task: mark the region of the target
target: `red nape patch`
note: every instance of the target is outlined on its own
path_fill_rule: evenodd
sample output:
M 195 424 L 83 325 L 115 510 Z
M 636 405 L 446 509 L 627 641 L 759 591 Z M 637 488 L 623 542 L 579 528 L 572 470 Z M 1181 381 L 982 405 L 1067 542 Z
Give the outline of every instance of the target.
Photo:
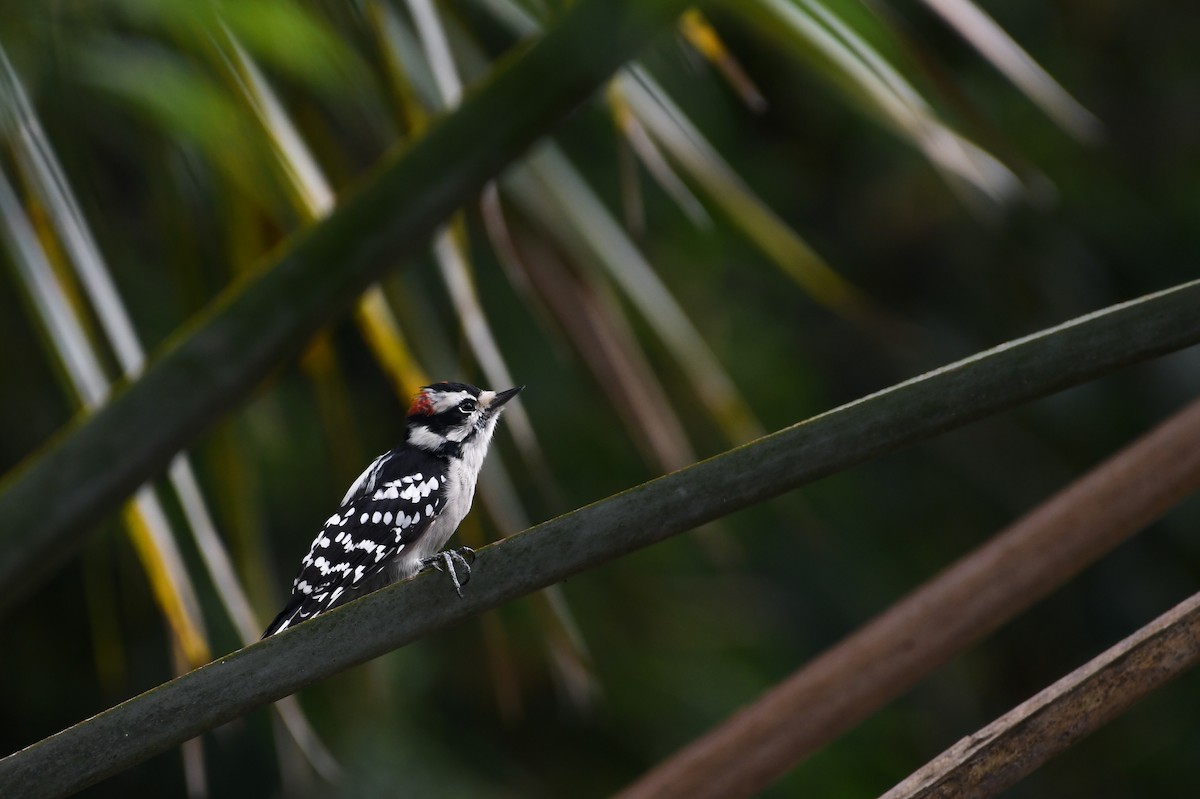
M 413 400 L 408 412 L 409 416 L 418 415 L 422 415 L 429 416 L 434 414 L 434 410 L 433 403 L 427 393 L 421 391 Z

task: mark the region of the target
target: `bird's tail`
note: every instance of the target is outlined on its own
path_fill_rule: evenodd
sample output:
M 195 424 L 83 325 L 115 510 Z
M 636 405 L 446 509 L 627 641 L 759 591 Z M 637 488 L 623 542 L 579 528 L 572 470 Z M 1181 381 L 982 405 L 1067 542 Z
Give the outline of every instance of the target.
M 264 639 L 288 627 L 295 619 L 301 608 L 303 601 L 303 597 L 294 595 L 283 609 L 275 618 L 267 628 L 262 637 Z

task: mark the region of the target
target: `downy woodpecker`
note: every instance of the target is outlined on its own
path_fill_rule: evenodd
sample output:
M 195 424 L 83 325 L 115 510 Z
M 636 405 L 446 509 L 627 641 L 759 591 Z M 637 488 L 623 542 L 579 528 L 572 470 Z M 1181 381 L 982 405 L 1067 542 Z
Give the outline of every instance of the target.
M 349 488 L 337 512 L 328 519 L 312 543 L 294 583 L 289 602 L 264 633 L 264 638 L 394 581 L 412 576 L 427 566 L 446 567 L 460 597 L 462 588 L 455 567 L 462 568 L 469 579 L 472 550 L 440 551 L 471 507 L 478 475 L 501 410 L 524 386 L 496 392 L 461 383 L 444 382 L 423 387 L 408 410 L 405 442 L 374 460 Z

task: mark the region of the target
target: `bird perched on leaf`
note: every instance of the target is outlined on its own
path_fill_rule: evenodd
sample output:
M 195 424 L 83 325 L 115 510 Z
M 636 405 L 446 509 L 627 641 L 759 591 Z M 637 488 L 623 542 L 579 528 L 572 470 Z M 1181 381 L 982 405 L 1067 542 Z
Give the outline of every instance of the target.
M 329 517 L 312 543 L 294 583 L 290 600 L 264 633 L 264 638 L 394 581 L 412 576 L 427 566 L 447 569 L 459 596 L 475 554 L 469 549 L 441 550 L 472 505 L 477 478 L 497 422 L 506 403 L 525 387 L 519 386 L 499 393 L 462 383 L 444 382 L 422 387 L 408 410 L 405 442 L 374 460 L 349 488 L 336 513 Z M 456 568 L 465 572 L 465 579 L 459 578 Z

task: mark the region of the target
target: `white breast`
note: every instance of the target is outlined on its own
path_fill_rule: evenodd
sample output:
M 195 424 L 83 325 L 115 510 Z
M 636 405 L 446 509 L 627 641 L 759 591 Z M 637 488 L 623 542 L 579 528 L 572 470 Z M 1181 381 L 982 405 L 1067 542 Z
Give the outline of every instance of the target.
M 465 447 L 461 458 L 451 460 L 445 483 L 446 504 L 417 542 L 398 555 L 393 564 L 393 579 L 402 579 L 416 574 L 420 569 L 420 562 L 444 549 L 447 542 L 471 508 L 477 480 L 494 428 L 496 420 L 494 416 L 488 425 Z

